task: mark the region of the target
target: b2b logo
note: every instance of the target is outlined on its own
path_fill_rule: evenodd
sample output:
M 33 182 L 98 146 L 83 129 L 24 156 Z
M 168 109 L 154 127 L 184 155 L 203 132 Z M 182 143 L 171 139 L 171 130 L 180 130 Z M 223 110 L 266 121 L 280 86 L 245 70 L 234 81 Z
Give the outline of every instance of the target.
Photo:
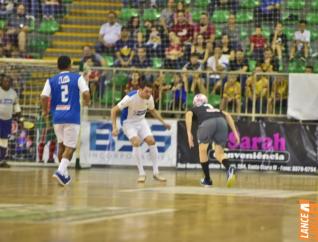
M 114 139 L 111 134 L 112 130 L 112 126 L 111 123 L 92 122 L 90 125 L 90 151 L 111 151 L 130 152 L 132 151 L 132 147 L 127 137 L 126 137 L 121 128 L 117 140 Z M 158 132 L 167 132 L 164 126 L 160 124 L 152 124 L 150 127 L 151 131 L 156 133 L 154 137 L 157 143 L 158 151 L 159 153 L 163 153 L 170 147 L 171 143 L 171 135 L 157 135 Z M 116 141 L 118 146 L 116 149 Z

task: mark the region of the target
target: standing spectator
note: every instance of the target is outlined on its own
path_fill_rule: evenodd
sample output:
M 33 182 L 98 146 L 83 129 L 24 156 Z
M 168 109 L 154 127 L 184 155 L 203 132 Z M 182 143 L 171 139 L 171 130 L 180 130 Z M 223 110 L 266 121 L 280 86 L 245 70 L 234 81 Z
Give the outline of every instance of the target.
M 239 0 L 211 0 L 211 5 L 210 3 L 209 9 L 212 16 L 216 8 L 217 9 L 228 9 L 232 12 L 230 13 L 236 14 L 237 11 L 239 6 Z
M 271 48 L 266 48 L 264 52 L 264 59 L 261 65 L 262 71 L 265 72 L 274 72 L 279 71 L 279 63 L 278 61 L 273 55 Z
M 116 59 L 115 66 L 120 67 L 127 67 L 131 66 L 131 63 L 135 53 L 134 51 L 135 43 L 133 40 L 129 39 L 129 30 L 125 27 L 123 27 L 121 31 L 121 36 L 120 40 L 117 41 L 115 45 L 115 50 L 117 61 Z
M 111 11 L 108 15 L 108 22 L 107 22 L 101 26 L 99 34 L 99 41 L 96 46 L 96 52 L 101 53 L 108 53 L 113 54 L 114 52 L 115 43 L 120 39 L 121 31 L 122 26 L 117 22 L 117 15 L 115 12 Z
M 204 86 L 204 82 L 201 77 L 201 73 L 197 72 L 202 70 L 202 64 L 200 63 L 198 54 L 195 53 L 191 54 L 190 60 L 183 68 L 184 71 L 195 71 L 192 73 L 185 73 L 182 75 L 183 79 L 183 81 L 185 84 L 187 90 L 189 85 L 188 83 L 191 83 L 191 91 L 194 92 L 198 87 L 199 92 L 204 93 L 206 93 L 206 90 Z
M 270 41 L 272 49 L 273 50 L 275 55 L 277 55 L 280 65 L 284 64 L 283 63 L 283 53 L 288 53 L 288 41 L 287 37 L 285 33 L 283 33 L 283 26 L 281 22 L 277 22 L 274 33 L 273 32 L 270 36 Z
M 295 32 L 293 42 L 291 46 L 290 60 L 294 59 L 296 54 L 304 58 L 308 58 L 309 57 L 310 41 L 311 33 L 310 31 L 306 29 L 307 22 L 304 20 L 300 20 L 299 23 L 299 30 Z
M 132 71 L 131 78 L 128 82 L 125 87 L 125 94 L 127 94 L 134 90 L 138 90 L 140 87 L 141 79 L 141 75 L 138 71 L 134 71 L 133 73 Z
M 280 21 L 281 17 L 281 11 L 280 13 L 281 8 L 281 4 L 282 0 L 261 0 L 260 5 L 260 6 L 255 9 L 254 12 L 254 20 L 257 22 L 255 23 L 259 25 L 263 24 L 264 21 L 269 22 L 276 24 L 276 22 Z
M 222 35 L 226 35 L 228 36 L 230 41 L 230 45 L 235 49 L 242 48 L 240 41 L 240 34 L 241 30 L 240 29 L 237 25 L 236 23 L 236 19 L 235 15 L 231 14 L 228 19 L 227 25 L 223 28 Z
M 194 45 L 192 45 L 191 50 L 191 54 L 197 54 L 200 62 L 203 65 L 205 65 L 208 58 L 209 52 L 204 41 L 204 38 L 202 34 L 198 34 L 196 37 Z
M 257 26 L 256 26 L 254 35 L 250 36 L 250 50 L 252 54 L 253 52 L 253 59 L 254 59 L 259 62 L 262 62 L 264 54 L 264 50 L 266 46 L 267 42 L 266 38 L 262 35 L 262 30 L 260 25 L 259 25 Z
M 228 110 L 228 105 L 232 103 L 235 105 L 236 113 L 240 113 L 241 107 L 241 85 L 237 80 L 237 75 L 231 74 L 228 77 L 228 79 L 224 86 L 223 96 L 222 99 L 221 104 L 220 106 L 221 110 Z
M 215 28 L 213 24 L 209 23 L 208 13 L 204 12 L 201 14 L 200 21 L 197 25 L 194 26 L 194 39 L 196 39 L 199 34 L 203 35 L 204 39 L 205 42 L 209 42 L 213 43 L 215 39 Z
M 278 75 L 273 82 L 272 89 L 270 96 L 268 99 L 268 111 L 269 113 L 273 113 L 274 105 L 278 104 L 276 103 L 283 104 L 280 106 L 285 107 L 287 106 L 288 90 L 288 81 L 286 77 L 287 76 L 282 76 Z
M 17 46 L 20 54 L 20 56 L 24 56 L 26 51 L 27 35 L 27 34 L 29 30 L 29 21 L 25 13 L 25 8 L 23 4 L 19 4 L 16 10 L 16 14 L 13 14 L 10 18 L 7 26 L 8 28 L 6 34 L 8 37 L 9 41 L 13 46 Z
M 129 29 L 130 33 L 130 39 L 134 39 L 134 41 L 137 37 L 137 33 L 139 32 L 140 24 L 140 20 L 138 16 L 133 16 L 135 17 L 131 17 L 130 21 L 128 22 L 127 27 Z
M 4 160 L 7 152 L 8 143 L 8 139 L 11 132 L 12 118 L 14 113 L 19 114 L 21 111 L 18 100 L 17 94 L 15 90 L 11 88 L 11 78 L 8 76 L 2 74 L 0 77 L 0 134 L 0 167 L 9 167 Z
M 188 23 L 188 21 L 185 16 L 184 12 L 180 11 L 177 14 L 178 18 L 177 19 L 177 23 L 170 29 L 180 38 L 181 44 L 187 43 L 185 44 L 191 44 L 193 36 L 193 26 Z
M 153 96 L 156 108 L 159 108 L 160 100 L 165 96 L 167 91 L 169 91 L 171 87 L 170 85 L 165 83 L 164 80 L 164 76 L 162 72 L 160 72 L 158 77 L 155 80 L 153 84 Z
M 235 53 L 235 57 L 231 59 L 230 58 L 229 65 L 229 70 L 232 71 L 237 71 L 243 73 L 247 72 L 248 70 L 248 59 L 245 57 L 244 52 L 242 49 L 237 49 Z
M 172 110 L 178 110 L 182 109 L 183 110 L 185 108 L 187 95 L 187 90 L 186 86 L 182 80 L 181 76 L 179 73 L 175 73 L 173 77 L 173 84 L 171 88 L 172 96 L 173 97 Z
M 132 67 L 139 68 L 150 68 L 152 65 L 151 60 L 147 55 L 146 49 L 143 47 L 137 49 L 137 55 L 135 55 L 132 61 Z
M 168 0 L 167 2 L 167 6 L 166 8 L 162 10 L 160 18 L 160 22 L 161 24 L 164 28 L 166 33 L 170 32 L 168 31 L 174 24 L 174 9 L 175 1 L 173 0 Z
M 165 68 L 172 69 L 180 69 L 182 65 L 183 61 L 183 56 L 184 54 L 182 46 L 181 46 L 179 37 L 176 36 L 174 32 L 171 32 L 169 35 L 170 43 L 169 47 L 165 49 Z

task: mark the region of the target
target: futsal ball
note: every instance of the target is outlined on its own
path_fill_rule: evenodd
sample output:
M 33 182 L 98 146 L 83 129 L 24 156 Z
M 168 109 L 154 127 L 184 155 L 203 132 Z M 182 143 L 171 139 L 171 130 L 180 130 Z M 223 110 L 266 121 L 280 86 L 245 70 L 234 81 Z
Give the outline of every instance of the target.
M 198 107 L 204 104 L 208 103 L 208 101 L 207 97 L 203 94 L 200 93 L 200 94 L 195 95 L 193 99 L 193 106 Z

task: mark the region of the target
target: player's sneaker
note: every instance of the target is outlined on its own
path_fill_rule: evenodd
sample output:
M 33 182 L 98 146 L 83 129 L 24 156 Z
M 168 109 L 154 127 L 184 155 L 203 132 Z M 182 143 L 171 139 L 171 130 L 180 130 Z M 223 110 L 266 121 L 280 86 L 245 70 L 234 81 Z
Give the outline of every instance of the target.
M 145 183 L 146 179 L 146 175 L 139 175 L 138 179 L 137 180 L 138 183 Z
M 64 186 L 68 185 L 71 181 L 71 177 L 70 176 L 66 176 L 62 175 L 59 171 L 56 171 L 53 176 L 53 177 L 57 179 L 60 184 L 60 185 Z
M 163 177 L 158 174 L 154 174 L 153 177 L 153 179 L 161 182 L 166 182 L 166 178 Z
M 200 182 L 202 186 L 207 187 L 211 187 L 213 183 L 212 184 L 212 180 L 207 180 L 206 178 L 202 178 Z
M 235 168 L 234 166 L 230 166 L 227 172 L 227 184 L 226 184 L 229 188 L 233 186 L 235 182 L 236 178 L 235 172 Z

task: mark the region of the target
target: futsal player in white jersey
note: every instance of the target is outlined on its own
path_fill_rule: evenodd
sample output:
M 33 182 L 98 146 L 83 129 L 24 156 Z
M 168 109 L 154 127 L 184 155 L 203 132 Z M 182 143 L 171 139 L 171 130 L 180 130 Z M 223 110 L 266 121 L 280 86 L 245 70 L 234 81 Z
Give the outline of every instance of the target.
M 146 179 L 146 175 L 143 166 L 141 156 L 142 156 L 141 145 L 143 141 L 149 146 L 150 157 L 153 163 L 153 178 L 159 181 L 166 182 L 165 178 L 159 175 L 158 163 L 157 160 L 158 152 L 155 140 L 148 124 L 145 118 L 147 111 L 155 118 L 159 120 L 165 127 L 167 129 L 171 128 L 170 124 L 165 122 L 154 106 L 154 100 L 152 94 L 152 89 L 153 87 L 151 82 L 146 81 L 140 84 L 140 88 L 129 93 L 115 106 L 111 109 L 112 129 L 112 136 L 118 136 L 118 129 L 116 120 L 117 116 L 117 113 L 121 111 L 121 121 L 124 133 L 130 141 L 133 147 L 133 156 L 136 160 L 139 173 L 138 182 L 143 183 Z

